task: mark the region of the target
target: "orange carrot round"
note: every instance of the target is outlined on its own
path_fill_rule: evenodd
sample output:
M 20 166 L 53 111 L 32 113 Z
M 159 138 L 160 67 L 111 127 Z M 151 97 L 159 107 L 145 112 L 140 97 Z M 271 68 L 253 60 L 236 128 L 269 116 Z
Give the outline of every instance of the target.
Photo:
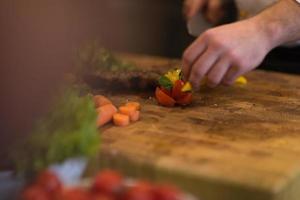
M 139 120 L 140 118 L 140 111 L 136 111 L 130 116 L 130 120 L 133 122 L 135 122 Z
M 124 114 L 118 113 L 117 113 L 113 115 L 113 121 L 116 126 L 122 126 L 120 127 L 127 126 L 128 126 L 130 122 L 129 116 Z
M 141 106 L 139 102 L 131 101 L 129 102 L 128 103 L 127 101 L 126 106 L 133 106 L 136 110 L 140 110 L 141 108 Z
M 117 109 L 114 105 L 110 104 L 105 104 L 107 105 L 104 105 L 98 108 L 97 111 L 98 113 L 97 126 L 100 127 L 106 124 L 112 120 L 114 114 L 117 113 Z
M 119 112 L 122 114 L 129 115 L 127 116 L 131 117 L 131 115 L 133 115 L 136 110 L 135 107 L 131 106 L 123 106 L 119 107 Z
M 95 107 L 97 108 L 108 104 L 112 104 L 112 102 L 106 97 L 102 95 L 96 95 L 92 98 L 94 99 Z

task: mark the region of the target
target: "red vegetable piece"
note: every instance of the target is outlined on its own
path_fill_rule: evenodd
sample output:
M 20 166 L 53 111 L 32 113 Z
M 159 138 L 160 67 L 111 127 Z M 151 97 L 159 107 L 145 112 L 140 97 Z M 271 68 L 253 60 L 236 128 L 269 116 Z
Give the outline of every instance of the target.
M 22 192 L 22 198 L 20 199 L 25 200 L 51 200 L 51 199 L 43 189 L 41 186 L 37 185 L 32 185 L 34 186 L 31 186 L 24 190 L 23 194 Z
M 158 87 L 157 86 L 155 93 L 156 98 L 159 104 L 160 104 L 167 107 L 173 107 L 175 104 L 176 103 L 175 100 L 166 94 Z
M 159 88 L 167 95 L 171 97 L 172 95 L 172 90 L 169 90 L 165 88 L 161 87 Z
M 175 102 L 178 104 L 184 106 L 191 104 L 192 100 L 192 94 L 190 91 L 189 93 L 184 93 L 186 94 Z
M 91 194 L 90 196 L 90 200 L 114 200 L 115 198 L 111 196 L 104 195 L 100 194 Z
M 160 186 L 157 186 L 154 191 L 155 199 L 156 200 L 179 200 L 182 195 L 182 194 L 176 187 L 168 185 L 164 185 Z
M 176 100 L 182 98 L 185 94 L 186 93 L 182 92 L 182 89 L 184 85 L 184 82 L 181 80 L 177 80 L 174 84 L 173 88 L 172 89 L 172 98 L 174 98 Z
M 66 189 L 63 193 L 63 197 L 59 200 L 90 200 L 90 196 L 88 192 L 82 188 L 76 187 L 74 188 Z
M 52 172 L 48 170 L 44 170 L 46 171 L 41 172 L 37 178 L 36 180 L 36 184 L 40 186 L 49 196 L 52 199 L 58 198 L 62 193 L 62 184 L 57 176 Z
M 153 188 L 151 184 L 146 182 L 138 182 L 136 185 L 128 189 L 128 190 L 125 194 L 123 198 L 123 200 L 151 200 L 155 199 L 154 197 Z
M 121 190 L 123 183 L 123 179 L 121 175 L 117 172 L 110 170 L 106 170 L 101 172 L 95 177 L 95 180 L 91 188 L 93 193 L 97 193 L 109 196 L 111 196 L 117 193 Z

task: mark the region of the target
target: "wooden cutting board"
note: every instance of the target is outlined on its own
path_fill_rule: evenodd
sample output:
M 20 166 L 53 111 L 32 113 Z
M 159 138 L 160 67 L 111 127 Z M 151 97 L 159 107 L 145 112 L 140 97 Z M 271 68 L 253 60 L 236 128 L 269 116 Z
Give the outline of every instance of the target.
M 121 128 L 109 125 L 102 131 L 103 144 L 100 159 L 91 164 L 90 171 L 97 170 L 98 166 L 116 168 L 129 175 L 149 178 L 156 181 L 164 181 L 173 182 L 196 195 L 203 200 L 300 200 L 300 77 L 256 70 L 247 75 L 249 83 L 243 86 L 221 87 L 214 89 L 203 88 L 199 93 L 195 94 L 194 103 L 188 107 L 165 108 L 157 105 L 156 101 L 150 95 L 140 94 L 107 94 L 118 106 L 129 100 L 136 100 L 142 102 L 142 117 L 140 121 L 125 128 Z M 179 65 L 179 61 L 153 57 L 127 55 L 126 57 L 144 68 L 158 67 L 167 69 Z

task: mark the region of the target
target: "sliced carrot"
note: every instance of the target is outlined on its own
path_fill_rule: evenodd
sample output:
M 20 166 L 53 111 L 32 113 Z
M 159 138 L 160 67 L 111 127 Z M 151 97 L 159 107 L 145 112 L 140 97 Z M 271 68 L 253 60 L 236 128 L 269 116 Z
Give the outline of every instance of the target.
M 112 102 L 106 97 L 102 95 L 96 95 L 92 98 L 94 99 L 95 107 L 97 108 L 108 104 L 112 104 Z
M 136 110 L 136 108 L 132 106 L 123 106 L 119 107 L 119 112 L 122 114 L 128 115 L 130 117 L 133 115 Z
M 97 111 L 98 113 L 97 126 L 100 127 L 106 124 L 112 120 L 114 114 L 117 113 L 117 109 L 114 105 L 110 104 L 105 104 L 107 105 L 104 105 L 98 108 Z
M 135 122 L 139 120 L 140 118 L 140 111 L 136 111 L 133 113 L 134 114 L 130 116 L 130 120 L 133 122 Z
M 128 126 L 130 122 L 129 116 L 124 114 L 118 113 L 117 113 L 113 115 L 113 121 L 116 126 Z
M 139 102 L 131 101 L 132 102 L 128 102 L 127 101 L 126 106 L 131 106 L 135 107 L 136 110 L 140 110 L 141 108 L 141 106 Z

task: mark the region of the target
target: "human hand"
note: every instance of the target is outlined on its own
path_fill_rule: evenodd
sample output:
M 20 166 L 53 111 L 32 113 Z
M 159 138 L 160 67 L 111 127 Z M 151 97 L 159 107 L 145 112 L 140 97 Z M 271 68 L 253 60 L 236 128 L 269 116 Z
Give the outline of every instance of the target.
M 186 49 L 183 55 L 183 71 L 185 78 L 191 82 L 196 90 L 199 88 L 201 80 L 206 77 L 208 86 L 214 87 L 222 83 L 226 85 L 230 85 L 234 83 L 235 79 L 239 76 L 257 67 L 263 60 L 266 55 L 272 48 L 269 40 L 269 36 L 263 31 L 255 20 L 244 20 L 244 21 L 222 26 L 208 30 L 198 37 L 195 42 Z
M 183 11 L 186 18 L 189 19 L 195 16 L 198 12 L 202 11 L 204 15 L 207 19 L 210 22 L 214 24 L 218 23 L 223 16 L 224 16 L 224 12 L 222 6 L 222 0 L 184 0 L 184 7 Z

